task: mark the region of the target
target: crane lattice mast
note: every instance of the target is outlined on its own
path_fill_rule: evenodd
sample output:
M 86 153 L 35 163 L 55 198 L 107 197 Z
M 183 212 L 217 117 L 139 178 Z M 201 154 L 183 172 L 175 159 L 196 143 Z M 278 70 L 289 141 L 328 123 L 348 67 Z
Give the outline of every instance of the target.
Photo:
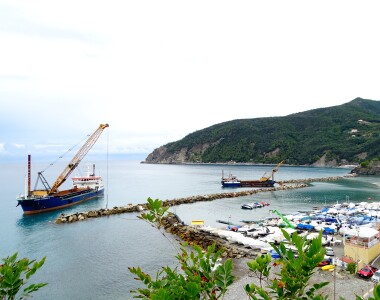
M 79 150 L 77 153 L 63 171 L 58 177 L 50 190 L 48 194 L 52 194 L 56 192 L 57 192 L 58 188 L 63 184 L 68 177 L 79 164 L 84 157 L 92 147 L 95 143 L 101 134 L 103 130 L 110 126 L 107 124 L 100 124 L 100 125 L 96 131 L 91 135 L 85 143 Z

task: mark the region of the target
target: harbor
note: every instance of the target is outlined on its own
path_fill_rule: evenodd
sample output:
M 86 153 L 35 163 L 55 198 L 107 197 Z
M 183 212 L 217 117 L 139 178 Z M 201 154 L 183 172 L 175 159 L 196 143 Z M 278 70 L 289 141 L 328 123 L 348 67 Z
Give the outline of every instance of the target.
M 98 300 L 108 298 L 119 299 L 131 296 L 129 291 L 140 286 L 127 271 L 128 267 L 138 266 L 154 275 L 162 266 L 173 265 L 178 250 L 179 236 L 168 233 L 165 237 L 149 224 L 138 219 L 138 206 L 145 204 L 148 197 L 179 204 L 170 206 L 169 211 L 178 216 L 184 224 L 191 225 L 193 220 L 203 221 L 205 226 L 225 229 L 228 225 L 215 222 L 221 220 L 241 225 L 271 217 L 278 217 L 272 210 L 277 210 L 285 215 L 292 213 L 296 210 L 303 211 L 312 211 L 314 206 L 320 207 L 346 201 L 346 195 L 350 197 L 350 201 L 357 203 L 371 196 L 374 202 L 380 200 L 375 178 L 357 177 L 346 176 L 350 170 L 343 169 L 296 167 L 282 166 L 276 177 L 278 181 L 293 181 L 307 185 L 305 187 L 274 190 L 265 188 L 263 192 L 253 192 L 250 188 L 225 189 L 220 186 L 220 175 L 222 166 L 210 165 L 157 165 L 141 164 L 137 161 L 111 161 L 109 165 L 109 176 L 105 175 L 106 164 L 101 162 L 96 163 L 97 172 L 105 181 L 105 191 L 104 196 L 58 211 L 26 216 L 15 206 L 14 195 L 23 185 L 23 179 L 20 175 L 25 173 L 25 161 L 18 164 L 9 164 L 0 169 L 0 179 L 4 182 L 10 182 L 3 188 L 4 196 L 11 201 L 0 201 L 0 214 L 5 226 L 1 232 L 3 243 L 0 250 L 3 258 L 17 250 L 20 256 L 38 260 L 46 255 L 46 264 L 34 275 L 37 282 L 46 282 L 50 283 L 35 295 L 40 300 L 78 298 Z M 259 178 L 269 167 L 231 166 L 231 172 L 243 178 Z M 251 249 L 235 244 L 239 258 L 234 259 L 235 271 L 242 274 L 239 278 L 244 278 L 243 272 L 247 272 L 245 261 L 253 259 L 245 253 L 258 253 Z M 70 223 L 56 224 L 56 220 L 63 214 L 74 217 L 87 212 L 93 212 L 94 217 Z M 242 203 L 267 201 L 270 205 L 259 209 L 247 210 L 241 209 Z M 54 181 L 55 175 L 66 166 L 62 163 L 47 181 Z M 46 164 L 38 162 L 35 157 L 33 165 L 40 171 Z M 244 291 L 238 287 L 239 299 L 244 295 Z M 121 213 L 123 207 L 130 207 L 130 212 Z M 226 244 L 226 239 L 219 239 Z

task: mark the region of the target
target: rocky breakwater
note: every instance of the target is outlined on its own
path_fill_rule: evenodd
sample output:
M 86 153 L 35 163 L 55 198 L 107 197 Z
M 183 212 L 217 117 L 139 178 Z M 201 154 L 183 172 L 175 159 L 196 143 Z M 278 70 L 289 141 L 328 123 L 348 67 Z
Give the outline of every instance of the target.
M 104 208 L 98 210 L 85 212 L 77 212 L 73 214 L 69 215 L 62 214 L 56 219 L 55 223 L 59 224 L 62 223 L 73 223 L 79 221 L 83 221 L 91 218 L 95 218 L 126 213 L 142 211 L 147 209 L 147 204 L 140 204 L 136 205 L 128 204 L 127 206 L 115 207 L 110 209 Z
M 339 176 L 320 178 L 309 178 L 301 179 L 289 180 L 278 182 L 278 184 L 299 184 L 303 183 L 322 182 L 327 182 L 340 180 L 346 178 L 350 178 L 356 176 L 356 174 L 350 174 L 343 176 Z
M 243 191 L 222 193 L 205 195 L 200 195 L 183 198 L 179 198 L 170 200 L 164 200 L 163 203 L 164 206 L 174 206 L 184 204 L 188 204 L 197 202 L 202 201 L 211 201 L 219 199 L 228 198 L 232 198 L 251 195 L 262 192 L 267 192 L 279 190 L 284 190 L 307 187 L 307 185 L 303 183 L 292 183 L 290 184 L 283 184 L 278 187 L 248 190 Z M 114 207 L 109 209 L 107 208 L 102 208 L 98 210 L 94 211 L 82 212 L 77 212 L 73 214 L 69 215 L 62 214 L 56 219 L 55 223 L 59 224 L 64 223 L 74 223 L 74 222 L 87 220 L 92 218 L 96 218 L 125 213 L 139 212 L 147 209 L 147 203 L 142 204 L 135 204 L 137 205 L 129 204 L 126 206 Z
M 260 251 L 230 243 L 225 239 L 206 231 L 202 231 L 200 227 L 194 226 L 188 226 L 184 224 L 179 220 L 177 216 L 173 214 L 169 214 L 169 215 L 162 219 L 161 225 L 165 231 L 171 234 L 176 235 L 186 242 L 190 245 L 199 245 L 202 249 L 206 249 L 215 242 L 217 250 L 221 249 L 223 250 L 222 257 L 225 258 L 243 258 L 241 257 L 253 258 L 260 254 Z

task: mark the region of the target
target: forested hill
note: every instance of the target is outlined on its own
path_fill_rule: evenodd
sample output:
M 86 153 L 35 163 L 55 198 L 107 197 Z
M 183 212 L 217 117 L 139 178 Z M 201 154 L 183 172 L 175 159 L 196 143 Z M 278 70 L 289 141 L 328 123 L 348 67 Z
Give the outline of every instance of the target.
M 169 143 L 154 150 L 146 159 L 145 163 L 187 163 L 191 162 L 206 163 L 224 163 L 228 162 L 245 163 L 265 163 L 276 164 L 285 159 L 285 164 L 302 165 L 335 166 L 349 164 L 354 164 L 380 157 L 380 101 L 357 98 L 343 105 L 311 110 L 282 117 L 274 117 L 247 119 L 239 119 L 221 123 L 192 133 L 178 141 Z

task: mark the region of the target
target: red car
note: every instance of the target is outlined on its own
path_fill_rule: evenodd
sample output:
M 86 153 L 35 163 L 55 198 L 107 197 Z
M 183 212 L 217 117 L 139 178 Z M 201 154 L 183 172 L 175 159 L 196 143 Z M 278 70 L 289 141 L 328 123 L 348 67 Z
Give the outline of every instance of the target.
M 330 264 L 330 260 L 328 259 L 324 259 L 323 261 L 319 262 L 317 266 L 320 267 L 322 267 Z
M 362 269 L 358 271 L 358 275 L 361 277 L 365 278 L 369 278 L 373 276 L 373 274 L 379 269 L 369 265 L 367 265 L 362 268 Z

